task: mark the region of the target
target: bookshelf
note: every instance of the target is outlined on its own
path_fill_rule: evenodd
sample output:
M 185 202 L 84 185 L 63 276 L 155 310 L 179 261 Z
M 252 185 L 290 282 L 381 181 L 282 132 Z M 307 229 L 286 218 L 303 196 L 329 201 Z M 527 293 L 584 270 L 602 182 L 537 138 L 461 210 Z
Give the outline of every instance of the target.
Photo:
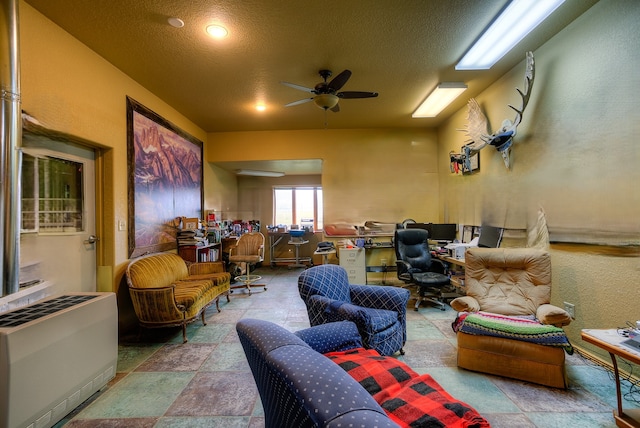
M 180 245 L 178 248 L 178 254 L 186 261 L 194 263 L 199 262 L 204 262 L 219 261 L 219 250 L 217 247 L 221 244 L 217 243 L 210 243 L 205 245 Z
M 197 219 L 195 219 L 194 227 L 190 227 L 180 230 L 177 237 L 178 249 L 178 253 L 185 261 L 193 263 L 200 262 L 207 262 L 218 261 L 220 257 L 218 248 L 220 244 L 212 239 L 210 242 L 209 237 L 214 238 L 216 234 L 212 234 L 207 230 L 197 229 Z M 187 225 L 189 222 L 185 222 Z

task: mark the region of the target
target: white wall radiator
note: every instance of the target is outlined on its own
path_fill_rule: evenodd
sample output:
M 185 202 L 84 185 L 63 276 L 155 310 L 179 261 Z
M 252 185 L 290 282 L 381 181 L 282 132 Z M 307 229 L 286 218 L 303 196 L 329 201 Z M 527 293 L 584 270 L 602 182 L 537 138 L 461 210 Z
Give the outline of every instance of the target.
M 0 314 L 0 428 L 49 428 L 104 386 L 115 376 L 118 350 L 117 333 L 117 312 L 116 297 L 114 293 L 66 293 L 61 295 L 50 297 L 31 305 Z

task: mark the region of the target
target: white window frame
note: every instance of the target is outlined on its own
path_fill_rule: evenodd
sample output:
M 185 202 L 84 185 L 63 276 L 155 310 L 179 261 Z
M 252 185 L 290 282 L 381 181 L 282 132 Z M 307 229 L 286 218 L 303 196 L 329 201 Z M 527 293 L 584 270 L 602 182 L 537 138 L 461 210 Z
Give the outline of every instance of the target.
M 314 202 L 313 213 L 313 225 L 314 231 L 321 230 L 323 226 L 323 218 L 322 207 L 319 207 L 319 199 L 318 192 L 322 193 L 322 186 L 310 185 L 296 185 L 292 186 L 273 186 L 273 223 L 278 224 L 276 217 L 277 213 L 276 196 L 276 190 L 292 190 L 292 203 L 291 212 L 292 224 L 300 224 L 301 220 L 296 212 L 296 190 L 308 190 L 312 189 L 314 197 L 313 198 Z
M 84 232 L 86 229 L 86 211 L 85 202 L 87 187 L 85 172 L 86 168 L 86 160 L 80 157 L 40 148 L 30 148 L 24 147 L 22 150 L 24 154 L 34 157 L 35 161 L 33 174 L 34 186 L 34 199 L 33 203 L 34 211 L 34 227 L 27 229 L 23 228 L 23 223 L 24 204 L 21 203 L 20 228 L 21 233 L 56 234 L 75 234 Z M 40 201 L 41 203 L 39 184 L 39 169 L 38 164 L 39 160 L 45 158 L 53 158 L 76 163 L 82 165 L 81 202 L 80 212 L 75 209 L 69 210 L 68 213 L 81 216 L 81 223 L 80 227 L 68 227 L 63 225 L 59 227 L 45 227 L 41 225 L 40 219 L 40 215 L 43 211 L 40 210 Z M 21 199 L 25 199 L 25 195 L 21 193 Z M 66 198 L 56 198 L 60 200 Z M 65 211 L 63 207 L 62 211 Z

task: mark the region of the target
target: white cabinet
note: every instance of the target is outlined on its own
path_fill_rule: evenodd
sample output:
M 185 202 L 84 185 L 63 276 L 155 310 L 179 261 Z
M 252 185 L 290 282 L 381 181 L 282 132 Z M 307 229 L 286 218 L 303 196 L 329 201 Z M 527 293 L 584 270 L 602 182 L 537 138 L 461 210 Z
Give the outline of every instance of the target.
M 364 248 L 353 248 L 355 249 L 339 248 L 339 263 L 347 272 L 348 278 L 350 284 L 366 284 L 366 275 L 365 252 Z

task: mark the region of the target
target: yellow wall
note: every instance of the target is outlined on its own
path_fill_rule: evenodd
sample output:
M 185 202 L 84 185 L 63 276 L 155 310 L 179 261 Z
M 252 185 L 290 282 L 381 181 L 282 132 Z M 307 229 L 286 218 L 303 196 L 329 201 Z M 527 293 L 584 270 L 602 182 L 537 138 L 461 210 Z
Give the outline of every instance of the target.
M 118 220 L 128 221 L 127 192 L 127 181 L 126 96 L 130 96 L 200 140 L 206 141 L 206 133 L 158 98 L 22 1 L 19 5 L 21 62 L 21 89 L 22 109 L 37 119 L 46 127 L 88 140 L 103 148 L 103 155 L 99 162 L 103 162 L 104 208 L 98 215 L 104 217 L 101 244 L 106 254 L 102 262 L 110 265 L 98 267 L 102 272 L 111 270 L 113 277 L 113 290 L 117 289 L 128 258 L 128 239 L 126 231 L 117 231 L 116 225 Z M 213 181 L 214 173 L 207 169 L 207 177 Z
M 362 225 L 367 220 L 398 223 L 409 217 L 421 221 L 440 221 L 438 202 L 438 150 L 435 130 L 419 129 L 383 129 L 379 130 L 324 130 L 211 133 L 206 157 L 209 162 L 244 160 L 322 159 L 322 183 L 324 198 L 324 224 L 342 222 Z M 263 219 L 262 213 L 254 213 Z M 218 150 L 226 146 L 229 150 Z
M 532 225 L 539 207 L 545 210 L 552 239 L 568 239 L 580 242 L 640 242 L 640 151 L 637 139 L 640 134 L 640 103 L 637 90 L 640 86 L 640 19 L 640 3 L 631 1 L 601 1 L 576 21 L 535 52 L 536 77 L 531 98 L 513 146 L 511 171 L 506 170 L 499 153 L 490 146 L 481 151 L 480 171 L 474 175 L 459 176 L 446 172 L 447 154 L 451 149 L 458 152 L 466 137 L 458 130 L 466 124 L 466 107 L 455 115 L 439 130 L 441 183 L 440 204 L 449 221 L 465 224 L 480 224 L 485 221 L 497 226 L 520 228 Z M 584 345 L 579 336 L 581 328 L 612 328 L 640 318 L 637 305 L 640 300 L 638 247 L 633 251 L 612 247 L 557 244 L 552 246 L 553 286 L 552 303 L 562 306 L 564 301 L 575 304 L 577 319 L 566 329 L 575 345 Z M 523 88 L 524 61 L 476 98 L 494 127 L 513 115 L 507 104 L 520 105 L 520 99 L 514 88 Z

